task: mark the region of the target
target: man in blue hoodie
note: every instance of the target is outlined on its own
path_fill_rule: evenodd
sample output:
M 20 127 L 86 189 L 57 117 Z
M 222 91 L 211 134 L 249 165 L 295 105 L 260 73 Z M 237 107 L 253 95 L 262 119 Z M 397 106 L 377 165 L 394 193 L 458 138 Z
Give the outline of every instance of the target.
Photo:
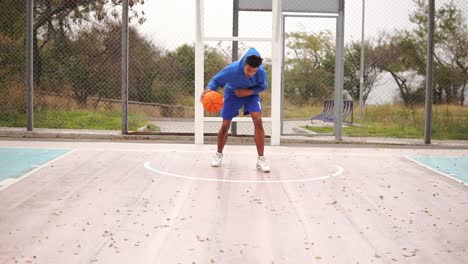
M 263 66 L 261 65 L 263 60 L 256 49 L 250 48 L 240 60 L 231 63 L 213 77 L 208 84 L 206 89 L 203 94 L 211 90 L 215 91 L 220 88 L 225 87 L 224 98 L 224 104 L 221 113 L 223 120 L 221 127 L 218 133 L 217 151 L 210 165 L 217 168 L 221 165 L 223 154 L 223 149 L 228 137 L 228 132 L 233 118 L 239 114 L 240 108 L 244 107 L 244 115 L 251 114 L 255 129 L 254 136 L 258 155 L 257 164 L 257 169 L 263 172 L 269 172 L 270 168 L 268 165 L 264 156 L 264 144 L 265 138 L 261 113 L 261 104 L 259 94 L 266 89 L 268 85 L 266 72 Z

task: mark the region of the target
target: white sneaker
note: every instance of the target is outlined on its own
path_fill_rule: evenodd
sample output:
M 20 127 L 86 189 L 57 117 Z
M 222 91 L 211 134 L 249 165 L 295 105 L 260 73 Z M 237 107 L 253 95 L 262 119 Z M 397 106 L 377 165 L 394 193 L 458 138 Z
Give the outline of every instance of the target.
M 257 160 L 257 163 L 256 168 L 261 171 L 264 172 L 270 172 L 270 168 L 264 156 L 259 156 Z
M 216 152 L 216 154 L 214 156 L 212 161 L 211 162 L 211 166 L 213 167 L 217 167 L 221 166 L 223 154 L 221 153 Z

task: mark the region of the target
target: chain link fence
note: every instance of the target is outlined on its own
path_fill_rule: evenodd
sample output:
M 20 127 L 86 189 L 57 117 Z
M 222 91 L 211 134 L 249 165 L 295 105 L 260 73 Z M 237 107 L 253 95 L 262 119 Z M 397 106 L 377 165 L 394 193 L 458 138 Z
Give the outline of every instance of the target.
M 364 44 L 362 49 L 360 36 L 356 33 L 361 29 L 362 14 L 351 12 L 346 21 L 345 83 L 344 87 L 354 102 L 354 124 L 343 129 L 343 136 L 378 138 L 397 143 L 420 142 L 424 135 L 424 110 L 426 91 L 427 43 L 427 25 L 428 1 L 403 1 L 399 4 L 386 1 L 348 1 L 347 6 L 354 4 L 364 6 Z M 466 1 L 437 0 L 435 8 L 435 33 L 434 44 L 435 48 L 433 84 L 432 131 L 432 139 L 467 139 L 468 131 L 468 107 L 465 98 L 467 94 L 466 86 L 468 79 L 468 54 L 465 49 L 468 45 L 468 30 L 467 25 L 468 5 Z M 364 51 L 364 74 L 361 85 L 360 74 L 360 52 Z M 361 102 L 359 97 L 360 91 L 362 91 Z
M 347 0 L 345 7 L 345 73 L 343 98 L 345 102 L 343 130 L 343 141 L 408 143 L 422 140 L 424 133 L 424 115 L 426 59 L 427 1 L 383 1 Z M 34 5 L 34 127 L 121 130 L 121 1 L 59 1 L 35 0 Z M 194 134 L 194 104 L 199 101 L 194 96 L 194 41 L 195 1 L 187 1 L 182 7 L 166 1 L 150 1 L 132 0 L 130 4 L 129 57 L 129 130 L 150 133 Z M 300 135 L 323 140 L 334 141 L 333 115 L 331 111 L 334 97 L 336 38 L 336 19 L 331 15 L 289 12 L 283 15 L 284 40 L 282 83 L 282 136 Z M 467 27 L 468 3 L 462 0 L 436 0 L 436 21 L 432 129 L 432 138 L 444 140 L 468 140 L 468 110 L 466 98 L 468 94 L 468 31 Z M 25 47 L 26 1 L 3 0 L 0 15 L 0 127 L 26 127 Z M 271 12 L 236 10 L 235 1 L 204 0 L 204 24 L 206 37 L 271 37 L 272 22 Z M 206 41 L 205 46 L 205 83 L 232 60 L 239 59 L 251 45 L 258 49 L 264 58 L 270 85 L 262 95 L 263 117 L 271 118 L 271 43 L 255 41 Z M 230 132 L 237 135 L 253 135 L 253 124 L 243 120 L 235 123 Z M 216 133 L 220 124 L 214 121 L 205 121 L 205 133 Z M 271 135 L 271 125 L 269 121 L 264 124 L 266 135 Z M 364 54 L 364 75 L 361 79 L 361 54 Z M 204 112 L 205 116 L 212 117 L 217 115 Z
M 2 2 L 2 8 L 0 18 L 0 126 L 17 127 L 26 127 L 26 116 L 25 114 L 26 104 L 25 100 L 26 96 L 25 71 L 25 47 L 24 34 L 26 26 L 26 1 L 21 1 L 7 0 Z
M 402 143 L 421 142 L 424 135 L 424 118 L 427 34 L 427 19 L 428 5 L 427 1 L 404 1 L 400 3 L 383 1 L 348 0 L 345 6 L 345 78 L 343 94 L 344 106 L 343 141 L 388 142 Z M 298 119 L 295 123 L 296 134 L 302 134 L 326 140 L 333 134 L 333 103 L 329 100 L 334 98 L 335 22 L 333 18 L 309 17 L 285 17 L 285 57 L 283 86 L 284 92 L 284 123 L 289 117 Z M 468 57 L 466 51 L 468 44 L 467 18 L 468 4 L 462 1 L 436 1 L 436 31 L 435 45 L 432 134 L 432 139 L 467 139 L 468 131 L 468 111 L 466 95 Z M 361 55 L 363 51 L 364 74 L 361 78 Z M 364 26 L 364 40 L 361 34 Z M 362 25 L 363 11 L 365 24 Z

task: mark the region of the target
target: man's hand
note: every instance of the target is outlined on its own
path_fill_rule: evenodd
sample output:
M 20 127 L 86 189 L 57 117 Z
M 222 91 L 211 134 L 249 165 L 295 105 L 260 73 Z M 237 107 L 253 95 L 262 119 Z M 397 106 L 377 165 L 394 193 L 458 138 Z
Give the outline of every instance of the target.
M 253 94 L 253 89 L 246 89 L 242 88 L 240 89 L 236 89 L 235 92 L 236 96 L 240 97 L 244 97 L 249 96 Z

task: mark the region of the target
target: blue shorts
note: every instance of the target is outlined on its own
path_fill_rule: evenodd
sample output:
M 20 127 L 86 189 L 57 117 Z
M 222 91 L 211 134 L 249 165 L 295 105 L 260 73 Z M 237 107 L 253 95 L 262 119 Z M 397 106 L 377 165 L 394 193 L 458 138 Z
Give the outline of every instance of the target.
M 238 116 L 240 108 L 244 107 L 244 116 L 252 112 L 261 112 L 261 106 L 260 99 L 258 94 L 251 95 L 246 97 L 238 97 L 234 94 L 227 94 L 224 99 L 224 103 L 223 108 L 221 112 L 221 117 L 225 120 L 231 120 L 235 117 Z

